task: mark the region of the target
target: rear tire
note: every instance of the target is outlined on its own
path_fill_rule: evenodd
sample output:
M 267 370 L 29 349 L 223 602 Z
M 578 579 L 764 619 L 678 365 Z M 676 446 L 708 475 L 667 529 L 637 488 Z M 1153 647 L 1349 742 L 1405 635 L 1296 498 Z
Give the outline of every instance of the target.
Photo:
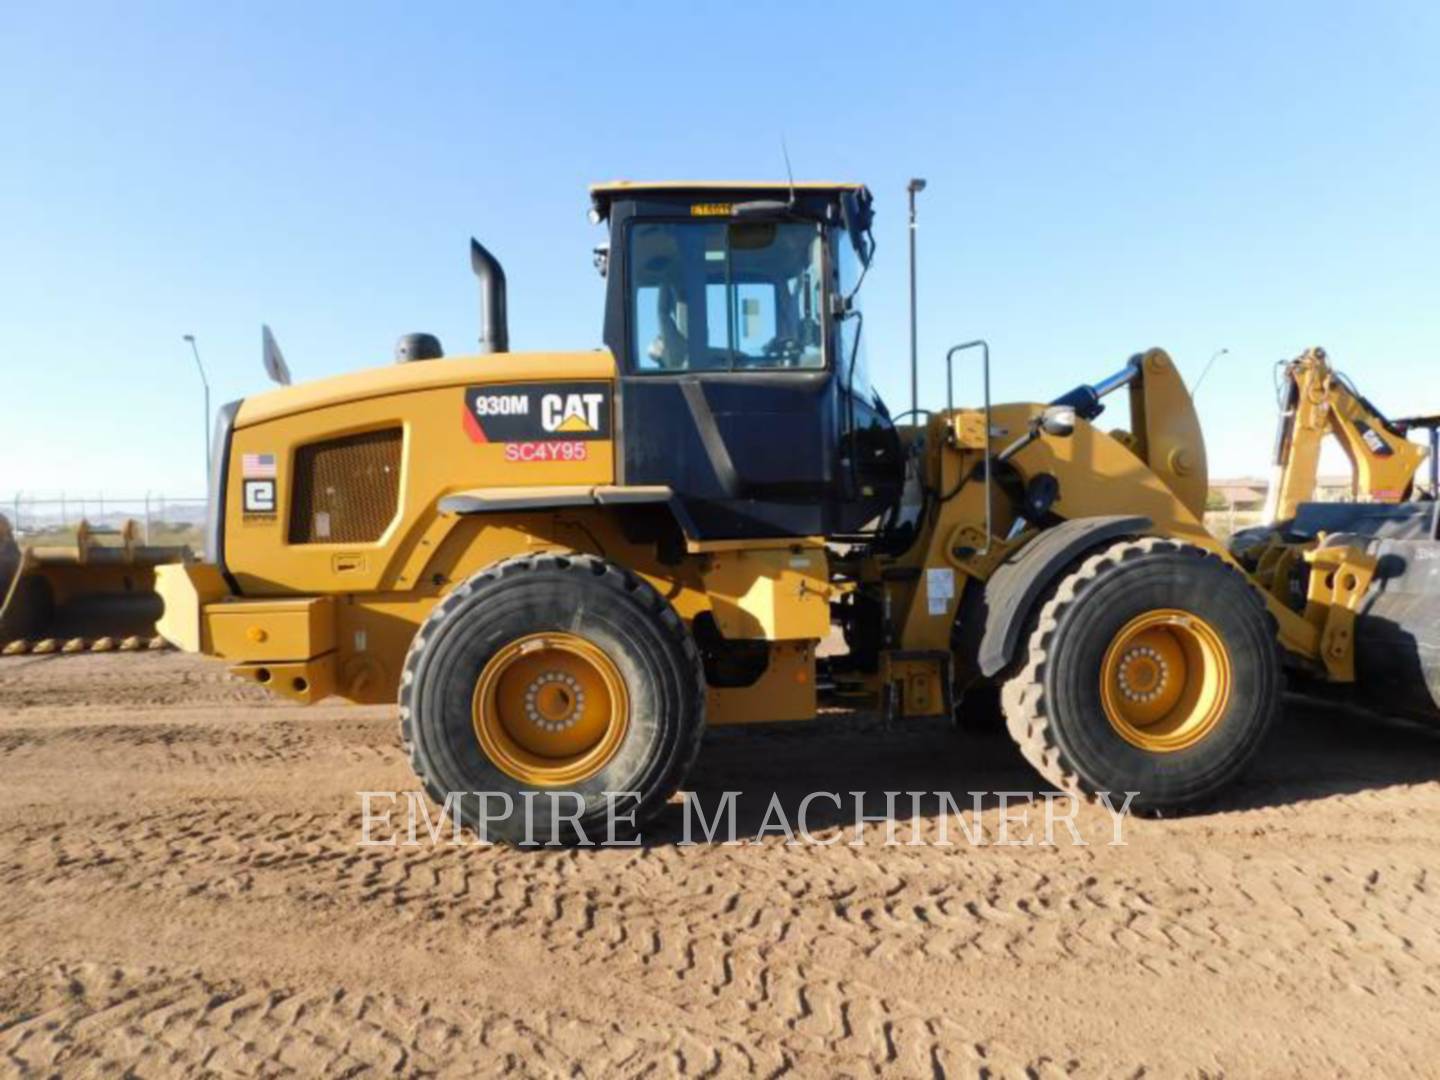
M 1143 812 L 1171 811 L 1205 800 L 1236 778 L 1254 756 L 1279 709 L 1282 677 L 1274 624 L 1259 596 L 1244 577 L 1219 558 L 1195 547 L 1162 538 L 1118 542 L 1089 557 L 1062 579 L 1039 605 L 1028 640 L 1028 659 L 1002 690 L 1007 727 L 1025 757 L 1048 782 L 1080 796 L 1112 793 L 1116 804 L 1133 791 L 1132 809 Z
M 704 727 L 705 693 L 699 655 L 682 620 L 655 590 L 635 576 L 593 555 L 539 554 L 507 559 L 469 578 L 441 600 L 417 633 L 405 661 L 400 690 L 400 737 L 415 772 L 437 804 L 456 793 L 463 823 L 483 838 L 526 844 L 604 842 L 613 823 L 617 836 L 630 835 L 659 811 L 683 780 L 696 757 Z M 563 820 L 578 812 L 579 831 Z M 493 793 L 484 808 L 477 793 Z

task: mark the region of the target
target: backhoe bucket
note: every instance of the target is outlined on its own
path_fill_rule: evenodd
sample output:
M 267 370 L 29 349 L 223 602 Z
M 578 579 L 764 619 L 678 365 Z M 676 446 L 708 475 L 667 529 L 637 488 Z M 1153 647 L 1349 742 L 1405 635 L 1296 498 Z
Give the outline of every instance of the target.
M 154 626 L 164 607 L 155 589 L 155 566 L 191 560 L 194 554 L 186 546 L 149 546 L 136 543 L 137 530 L 134 521 L 125 522 L 118 547 L 98 544 L 88 523 L 81 522 L 74 547 L 19 547 L 5 519 L 0 516 L 0 653 L 11 654 L 149 649 L 163 647 Z

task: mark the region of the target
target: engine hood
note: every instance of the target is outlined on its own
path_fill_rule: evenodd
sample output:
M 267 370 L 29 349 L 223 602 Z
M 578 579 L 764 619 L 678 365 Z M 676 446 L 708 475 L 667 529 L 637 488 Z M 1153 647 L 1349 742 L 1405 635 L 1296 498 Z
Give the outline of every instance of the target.
M 606 349 L 581 352 L 505 353 L 431 360 L 421 363 L 391 365 L 334 376 L 265 392 L 245 399 L 235 419 L 236 429 L 308 411 L 361 400 L 445 387 L 586 379 L 613 379 L 617 373 L 613 355 Z

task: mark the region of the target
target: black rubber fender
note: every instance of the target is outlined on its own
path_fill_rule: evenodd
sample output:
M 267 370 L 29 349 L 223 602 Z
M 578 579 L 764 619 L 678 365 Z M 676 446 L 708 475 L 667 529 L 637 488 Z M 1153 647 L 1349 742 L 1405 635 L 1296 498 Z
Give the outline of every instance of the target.
M 1115 515 L 1068 519 L 1046 530 L 999 567 L 985 583 L 985 621 L 977 656 L 977 666 L 982 676 L 993 679 L 1013 661 L 1027 620 L 1035 604 L 1064 572 L 1089 551 L 1120 538 L 1137 537 L 1148 531 L 1153 523 L 1148 517 Z

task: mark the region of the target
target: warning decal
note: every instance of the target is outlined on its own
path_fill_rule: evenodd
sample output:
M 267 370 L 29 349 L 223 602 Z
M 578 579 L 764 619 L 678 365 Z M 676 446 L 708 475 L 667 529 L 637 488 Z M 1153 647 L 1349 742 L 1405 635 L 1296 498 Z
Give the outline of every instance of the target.
M 949 604 L 955 595 L 955 580 L 954 571 L 947 567 L 926 569 L 927 611 L 931 616 L 947 614 Z

